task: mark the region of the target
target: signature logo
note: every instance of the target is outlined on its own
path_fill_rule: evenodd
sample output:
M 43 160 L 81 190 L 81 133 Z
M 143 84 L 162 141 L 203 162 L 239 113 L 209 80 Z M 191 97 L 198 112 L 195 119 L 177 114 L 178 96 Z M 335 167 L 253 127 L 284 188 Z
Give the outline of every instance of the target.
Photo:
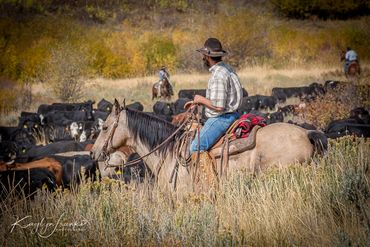
M 39 221 L 32 221 L 32 216 L 29 215 L 22 218 L 17 217 L 16 221 L 11 225 L 10 234 L 17 228 L 25 229 L 29 229 L 32 234 L 36 234 L 42 238 L 47 238 L 51 236 L 58 231 L 85 231 L 87 226 L 90 222 L 84 218 L 79 221 L 67 222 L 61 221 L 64 216 L 64 212 L 57 220 L 51 221 L 44 217 Z

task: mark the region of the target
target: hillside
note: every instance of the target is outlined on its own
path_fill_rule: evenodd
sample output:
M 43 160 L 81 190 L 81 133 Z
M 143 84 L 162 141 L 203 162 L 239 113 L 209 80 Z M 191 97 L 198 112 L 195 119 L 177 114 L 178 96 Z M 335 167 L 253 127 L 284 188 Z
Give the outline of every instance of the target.
M 1 1 L 0 38 L 0 69 L 1 79 L 0 110 L 2 114 L 21 108 L 27 108 L 31 103 L 29 99 L 17 101 L 12 93 L 15 90 L 21 90 L 22 94 L 29 95 L 34 83 L 42 83 L 46 89 L 53 93 L 53 98 L 60 101 L 79 101 L 83 95 L 78 92 L 66 92 L 70 81 L 74 85 L 79 85 L 88 79 L 97 78 L 115 79 L 148 76 L 156 74 L 161 65 L 167 65 L 171 74 L 204 72 L 199 54 L 194 50 L 203 45 L 204 40 L 211 36 L 218 37 L 230 54 L 226 60 L 239 70 L 258 66 L 268 69 L 319 68 L 341 68 L 339 61 L 339 52 L 349 46 L 357 51 L 363 64 L 369 63 L 370 57 L 370 16 L 365 16 L 344 20 L 325 20 L 317 18 L 299 19 L 288 19 L 282 13 L 278 12 L 271 1 L 189 1 L 185 0 L 169 1 L 165 0 L 137 1 L 97 1 L 61 1 L 30 1 L 26 4 L 20 1 Z

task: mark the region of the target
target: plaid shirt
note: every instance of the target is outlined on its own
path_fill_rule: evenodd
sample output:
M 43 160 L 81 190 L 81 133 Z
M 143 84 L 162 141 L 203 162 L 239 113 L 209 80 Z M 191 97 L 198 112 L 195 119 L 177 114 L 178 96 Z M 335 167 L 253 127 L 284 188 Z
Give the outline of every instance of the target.
M 234 71 L 229 65 L 222 61 L 212 66 L 209 70 L 212 74 L 212 75 L 208 82 L 208 86 L 206 94 L 207 99 L 211 101 L 213 106 L 225 108 L 223 112 L 219 112 L 206 108 L 205 111 L 207 117 L 216 117 L 225 113 L 234 112 L 237 110 L 241 103 L 243 95 L 242 88 L 238 75 Z

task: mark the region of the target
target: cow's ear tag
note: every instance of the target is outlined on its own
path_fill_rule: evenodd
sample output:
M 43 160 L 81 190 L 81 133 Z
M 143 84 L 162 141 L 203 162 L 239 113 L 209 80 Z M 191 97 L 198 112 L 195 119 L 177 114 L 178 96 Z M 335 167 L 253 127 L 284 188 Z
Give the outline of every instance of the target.
M 42 188 L 42 190 L 47 190 L 48 188 L 47 184 L 45 183 L 43 183 Z

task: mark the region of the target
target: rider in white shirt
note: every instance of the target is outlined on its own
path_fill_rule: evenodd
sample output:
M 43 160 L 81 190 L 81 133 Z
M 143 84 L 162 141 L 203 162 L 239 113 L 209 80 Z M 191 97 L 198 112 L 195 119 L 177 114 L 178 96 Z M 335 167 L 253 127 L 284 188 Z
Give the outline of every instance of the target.
M 166 71 L 166 66 L 162 66 L 160 70 L 159 71 L 159 81 L 157 85 L 158 95 L 160 98 L 161 94 L 161 89 L 165 79 L 166 80 L 167 80 L 170 85 L 170 80 L 169 82 L 170 76 L 167 70 Z
M 349 47 L 347 47 L 347 50 L 345 56 L 345 63 L 344 65 L 345 73 L 348 73 L 348 68 L 351 63 L 355 61 L 358 62 L 358 57 L 356 52 Z

